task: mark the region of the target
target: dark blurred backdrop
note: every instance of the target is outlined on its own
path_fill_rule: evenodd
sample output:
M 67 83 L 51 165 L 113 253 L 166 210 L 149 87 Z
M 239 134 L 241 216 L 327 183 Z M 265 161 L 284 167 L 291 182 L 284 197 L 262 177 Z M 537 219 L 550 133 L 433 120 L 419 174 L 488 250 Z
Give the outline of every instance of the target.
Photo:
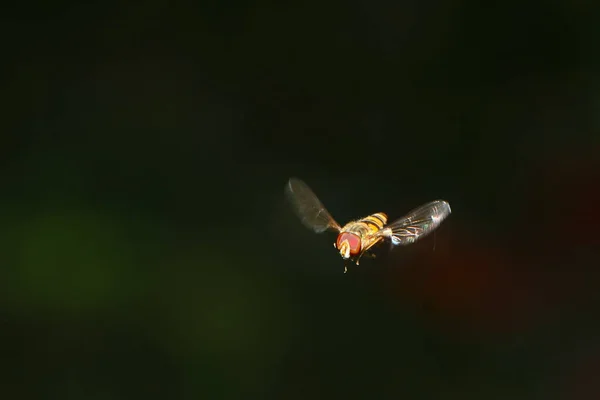
M 24 3 L 5 7 L 2 16 L 2 115 L 0 129 L 0 393 L 2 398 L 79 399 L 595 399 L 600 398 L 600 272 L 600 50 L 599 6 L 593 1 L 516 2 L 435 1 L 173 2 L 155 0 L 146 2 Z M 381 210 L 394 219 L 423 202 L 441 198 L 450 202 L 453 212 L 436 233 L 417 244 L 390 252 L 383 245 L 376 260 L 366 260 L 343 275 L 343 262 L 332 246 L 334 236 L 306 231 L 284 201 L 283 188 L 290 175 L 305 179 L 340 223 Z

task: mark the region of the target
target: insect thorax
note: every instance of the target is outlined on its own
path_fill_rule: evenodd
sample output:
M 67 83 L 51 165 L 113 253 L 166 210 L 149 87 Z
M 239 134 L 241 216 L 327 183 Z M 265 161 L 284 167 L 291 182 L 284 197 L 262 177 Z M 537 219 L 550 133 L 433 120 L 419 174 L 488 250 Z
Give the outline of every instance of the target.
M 344 232 L 348 232 L 353 233 L 357 235 L 362 238 L 372 234 L 379 230 L 376 226 L 367 223 L 359 220 L 360 221 L 354 221 L 347 224 L 342 230 Z

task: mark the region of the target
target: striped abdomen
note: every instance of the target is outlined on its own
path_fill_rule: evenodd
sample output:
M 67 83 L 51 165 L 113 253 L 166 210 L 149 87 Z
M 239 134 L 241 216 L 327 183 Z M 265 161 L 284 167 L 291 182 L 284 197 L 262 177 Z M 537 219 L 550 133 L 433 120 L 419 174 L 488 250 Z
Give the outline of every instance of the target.
M 376 213 L 361 219 L 356 222 L 362 223 L 361 222 L 366 224 L 371 232 L 374 233 L 382 229 L 387 222 L 387 215 L 384 213 Z

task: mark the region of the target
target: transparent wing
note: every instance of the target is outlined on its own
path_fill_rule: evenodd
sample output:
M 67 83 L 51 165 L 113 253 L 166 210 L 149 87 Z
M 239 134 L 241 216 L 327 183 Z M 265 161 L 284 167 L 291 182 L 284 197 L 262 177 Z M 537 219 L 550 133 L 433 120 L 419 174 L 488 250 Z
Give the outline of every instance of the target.
M 332 217 L 309 187 L 301 180 L 292 177 L 288 182 L 285 188 L 286 197 L 291 204 L 294 210 L 304 225 L 318 233 L 323 232 L 328 229 L 333 229 L 338 231 L 342 228 Z
M 446 201 L 440 200 L 436 200 L 421 206 L 411 211 L 403 217 L 389 224 L 381 230 L 379 235 L 389 237 L 394 245 L 405 245 L 410 244 L 434 231 L 451 212 L 450 206 Z

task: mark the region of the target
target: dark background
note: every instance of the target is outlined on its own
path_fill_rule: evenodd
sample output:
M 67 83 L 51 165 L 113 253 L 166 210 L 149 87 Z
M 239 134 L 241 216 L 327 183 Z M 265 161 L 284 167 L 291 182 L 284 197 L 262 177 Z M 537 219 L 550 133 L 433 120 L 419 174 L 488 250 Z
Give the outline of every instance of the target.
M 516 2 L 434 1 L 176 2 L 32 3 L 3 8 L 1 29 L 3 45 L 0 152 L 0 394 L 2 398 L 87 399 L 346 399 L 600 399 L 599 247 L 600 243 L 600 39 L 599 8 L 594 1 Z M 332 246 L 334 235 L 315 235 L 303 227 L 284 201 L 283 188 L 290 175 L 305 179 L 340 223 L 381 210 L 394 219 L 421 203 L 440 198 L 450 202 L 453 212 L 435 234 L 418 243 L 389 252 L 383 245 L 376 261 L 366 260 L 343 275 L 343 262 Z

